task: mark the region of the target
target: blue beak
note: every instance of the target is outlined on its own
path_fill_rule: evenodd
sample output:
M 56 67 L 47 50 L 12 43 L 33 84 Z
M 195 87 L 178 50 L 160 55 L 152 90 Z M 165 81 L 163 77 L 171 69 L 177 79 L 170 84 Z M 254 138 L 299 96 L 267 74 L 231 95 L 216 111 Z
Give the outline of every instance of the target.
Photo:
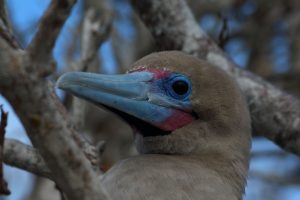
M 163 122 L 171 116 L 175 112 L 171 106 L 172 102 L 159 100 L 158 103 L 153 103 L 151 97 L 153 97 L 152 86 L 153 74 L 149 72 L 135 72 L 127 74 L 117 75 L 105 75 L 81 72 L 69 72 L 61 76 L 57 82 L 57 87 L 73 94 L 74 95 L 87 100 L 96 104 L 102 105 L 125 113 L 135 117 L 158 127 Z M 163 107 L 162 104 L 166 104 Z M 169 129 L 164 131 L 170 131 Z

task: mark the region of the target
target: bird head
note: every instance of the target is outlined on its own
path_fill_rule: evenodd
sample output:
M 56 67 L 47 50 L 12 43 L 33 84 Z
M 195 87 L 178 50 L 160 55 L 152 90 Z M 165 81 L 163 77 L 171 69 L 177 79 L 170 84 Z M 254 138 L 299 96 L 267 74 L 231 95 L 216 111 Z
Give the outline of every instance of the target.
M 66 73 L 60 77 L 57 83 L 58 87 L 74 95 L 87 100 L 97 105 L 103 106 L 116 113 L 133 127 L 137 148 L 142 153 L 187 154 L 196 154 L 210 152 L 221 152 L 225 149 L 232 151 L 238 150 L 247 153 L 249 147 L 250 125 L 249 114 L 244 99 L 234 81 L 223 71 L 201 60 L 178 51 L 165 51 L 151 54 L 137 61 L 126 74 L 118 75 L 105 75 L 81 72 L 72 72 Z

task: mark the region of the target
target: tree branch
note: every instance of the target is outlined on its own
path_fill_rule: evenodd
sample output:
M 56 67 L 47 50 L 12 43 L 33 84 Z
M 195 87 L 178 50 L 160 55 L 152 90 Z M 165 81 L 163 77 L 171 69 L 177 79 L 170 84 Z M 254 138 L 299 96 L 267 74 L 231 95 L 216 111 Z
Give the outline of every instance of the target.
M 3 164 L 3 158 L 4 144 L 5 130 L 7 125 L 8 113 L 4 111 L 2 105 L 0 105 L 0 194 L 8 195 L 11 193 L 8 187 L 6 180 L 4 179 Z
M 98 177 L 98 173 L 94 171 L 90 162 L 83 152 L 83 141 L 79 134 L 74 129 L 70 119 L 69 119 L 63 106 L 57 97 L 54 92 L 54 86 L 46 79 L 41 76 L 38 70 L 39 63 L 47 63 L 51 55 L 51 51 L 59 31 L 68 15 L 75 0 L 53 0 L 41 23 L 40 28 L 28 49 L 29 53 L 16 51 L 9 46 L 6 41 L 0 38 L 0 59 L 0 74 L 0 84 L 1 92 L 11 104 L 20 118 L 34 147 L 38 149 L 47 165 L 51 171 L 53 179 L 66 194 L 69 199 L 78 200 L 92 200 L 107 199 L 101 188 L 100 181 Z
M 96 2 L 102 6 L 96 9 L 91 5 L 86 7 L 85 15 L 83 21 L 82 29 L 81 46 L 81 57 L 79 62 L 72 67 L 74 71 L 88 71 L 92 70 L 93 63 L 97 72 L 99 68 L 97 64 L 95 66 L 95 60 L 97 59 L 98 53 L 97 53 L 102 44 L 107 38 L 109 36 L 112 24 L 112 14 L 110 10 L 105 6 L 105 2 L 100 2 L 102 3 Z M 72 105 L 71 110 L 74 122 L 80 130 L 82 130 L 85 116 L 86 112 L 87 104 L 83 100 L 73 97 Z
M 300 82 L 300 73 L 298 72 L 288 72 L 290 73 L 282 74 L 276 74 L 266 77 L 266 79 L 275 85 L 294 95 L 299 98 L 300 98 L 300 86 L 299 88 Z
M 76 0 L 65 0 L 61 1 L 53 0 L 50 5 L 43 17 L 41 21 L 40 27 L 38 32 L 30 45 L 27 50 L 29 57 L 30 65 L 28 65 L 30 68 L 34 66 L 34 64 L 43 64 L 49 62 L 51 63 L 50 59 L 51 55 L 52 48 L 54 47 L 55 40 L 63 26 L 66 19 L 71 11 L 72 6 L 76 3 Z M 98 156 L 96 148 L 91 145 L 83 136 L 75 131 L 73 131 L 72 135 L 76 142 L 82 149 L 85 154 L 89 159 L 93 165 L 97 165 Z M 50 65 L 50 69 L 45 68 L 45 65 L 41 70 L 39 65 L 38 65 L 31 69 L 40 73 L 37 75 L 49 74 L 47 73 L 55 68 Z M 45 49 L 44 45 L 44 40 L 48 41 Z M 33 52 L 34 57 L 30 57 Z M 49 29 L 54 30 L 49 32 Z M 40 51 L 42 47 L 43 51 Z M 59 13 L 58 15 L 54 13 Z M 49 59 L 46 58 L 49 57 Z
M 194 18 L 185 1 L 179 0 L 167 0 L 163 1 L 149 0 L 142 1 L 132 0 L 133 5 L 148 28 L 149 28 L 161 50 L 181 50 L 206 60 L 210 63 L 223 69 L 230 75 L 235 78 L 238 84 L 242 90 L 248 102 L 253 122 L 253 131 L 265 136 L 279 145 L 286 150 L 294 153 L 300 155 L 300 101 L 282 91 L 255 75 L 239 68 L 233 62 L 204 32 Z
M 103 198 L 100 185 L 97 178 L 98 174 L 93 170 L 90 162 L 84 154 L 77 141 L 82 142 L 79 136 L 76 141 L 73 135 L 79 135 L 74 129 L 67 116 L 66 112 L 53 91 L 53 86 L 47 80 L 24 74 L 21 77 L 10 74 L 7 78 L 12 83 L 8 88 L 0 79 L 0 86 L 2 93 L 12 105 L 20 118 L 33 144 L 40 152 L 47 164 L 53 174 L 53 179 L 66 193 L 70 199 L 99 199 Z
M 27 171 L 32 173 L 38 176 L 44 177 L 54 181 L 54 179 L 49 168 L 47 166 L 44 160 L 37 149 L 29 145 L 24 144 L 21 142 L 17 140 L 13 139 L 5 139 L 3 155 L 3 161 L 8 165 Z M 104 149 L 105 142 L 102 141 L 98 143 L 97 149 L 99 152 L 100 155 L 103 147 Z
M 274 183 L 282 185 L 300 185 L 300 181 L 298 176 L 290 176 L 292 175 L 285 176 L 281 176 L 274 174 L 268 174 L 258 171 L 250 170 L 249 175 L 251 177 L 253 177 L 261 179 L 264 181 L 271 182 L 269 183 Z
M 82 43 L 81 50 L 81 58 L 80 67 L 79 71 L 86 71 L 88 66 L 92 60 L 93 60 L 96 55 L 98 50 L 103 42 L 106 40 L 109 35 L 111 29 L 112 21 L 112 14 L 110 10 L 106 9 L 102 9 L 102 13 L 97 12 L 97 10 L 93 8 L 89 8 L 86 12 L 83 23 L 81 45 Z
M 52 180 L 51 173 L 49 169 L 38 151 L 32 147 L 28 145 L 26 145 L 17 140 L 11 139 L 7 139 L 5 140 L 4 151 L 4 162 L 9 165 L 22 169 L 42 177 L 48 178 Z
M 47 10 L 40 22 L 39 28 L 34 38 L 28 47 L 28 53 L 30 57 L 38 63 L 42 64 L 46 64 L 51 60 L 52 50 L 54 46 L 56 39 L 60 32 L 64 24 L 70 13 L 73 6 L 76 2 L 76 0 L 52 0 L 50 5 Z
M 16 48 L 14 49 L 20 48 L 20 46 L 19 44 L 12 33 L 12 30 L 11 25 L 8 19 L 6 11 L 6 7 L 5 2 L 4 0 L 0 0 L 0 37 L 1 37 L 7 41 L 12 48 Z

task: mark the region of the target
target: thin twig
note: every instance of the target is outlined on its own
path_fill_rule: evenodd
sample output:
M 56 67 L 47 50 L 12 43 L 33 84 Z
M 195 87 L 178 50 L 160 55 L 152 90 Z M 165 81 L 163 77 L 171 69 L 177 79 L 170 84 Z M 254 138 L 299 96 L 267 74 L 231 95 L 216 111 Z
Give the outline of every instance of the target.
M 105 10 L 103 8 L 103 13 L 96 12 L 98 11 L 92 8 L 89 8 L 86 12 L 83 23 L 82 36 L 82 41 L 80 69 L 77 71 L 86 71 L 88 66 L 97 54 L 97 52 L 101 45 L 107 38 L 109 36 L 112 24 L 112 15 L 110 10 L 109 9 Z
M 0 194 L 7 195 L 8 195 L 11 193 L 8 187 L 8 185 L 3 176 L 4 175 L 3 168 L 3 152 L 4 146 L 5 130 L 7 125 L 8 113 L 3 110 L 3 106 L 1 104 L 0 106 L 0 112 L 1 116 L 0 121 L 0 157 Z
M 250 178 L 251 177 L 254 177 L 259 178 L 263 180 L 271 183 L 275 183 L 283 185 L 300 185 L 300 181 L 299 176 L 290 176 L 292 175 L 286 176 L 278 176 L 280 175 L 270 173 L 268 174 L 258 171 L 251 170 L 249 173 Z
M 34 66 L 38 69 L 33 69 L 33 71 L 36 70 L 43 76 L 44 76 L 54 71 L 53 65 L 51 64 L 52 54 L 52 50 L 54 46 L 56 40 L 63 26 L 71 11 L 72 6 L 76 3 L 76 0 L 52 0 L 50 5 L 47 10 L 40 22 L 38 31 L 30 44 L 27 49 L 29 57 L 37 66 Z
M 224 49 L 225 45 L 229 38 L 229 29 L 228 25 L 229 26 L 227 17 L 222 14 L 220 14 L 220 18 L 222 21 L 222 25 L 219 35 L 218 40 L 219 38 L 218 44 L 221 49 Z
M 10 23 L 7 15 L 5 2 L 4 0 L 0 0 L 0 37 L 6 40 L 11 47 L 15 49 L 19 49 L 20 47 L 20 45 L 15 38 L 12 32 L 11 24 Z

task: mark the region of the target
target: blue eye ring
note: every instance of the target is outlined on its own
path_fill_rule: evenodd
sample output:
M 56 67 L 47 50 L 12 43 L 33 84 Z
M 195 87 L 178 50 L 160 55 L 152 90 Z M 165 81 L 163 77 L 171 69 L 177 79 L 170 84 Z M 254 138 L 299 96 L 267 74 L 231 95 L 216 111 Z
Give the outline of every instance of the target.
M 191 87 L 191 82 L 189 78 L 183 75 L 179 74 L 174 74 L 174 75 L 170 77 L 166 83 L 166 88 L 169 95 L 170 96 L 176 99 L 181 100 L 187 100 L 191 93 L 192 88 Z

